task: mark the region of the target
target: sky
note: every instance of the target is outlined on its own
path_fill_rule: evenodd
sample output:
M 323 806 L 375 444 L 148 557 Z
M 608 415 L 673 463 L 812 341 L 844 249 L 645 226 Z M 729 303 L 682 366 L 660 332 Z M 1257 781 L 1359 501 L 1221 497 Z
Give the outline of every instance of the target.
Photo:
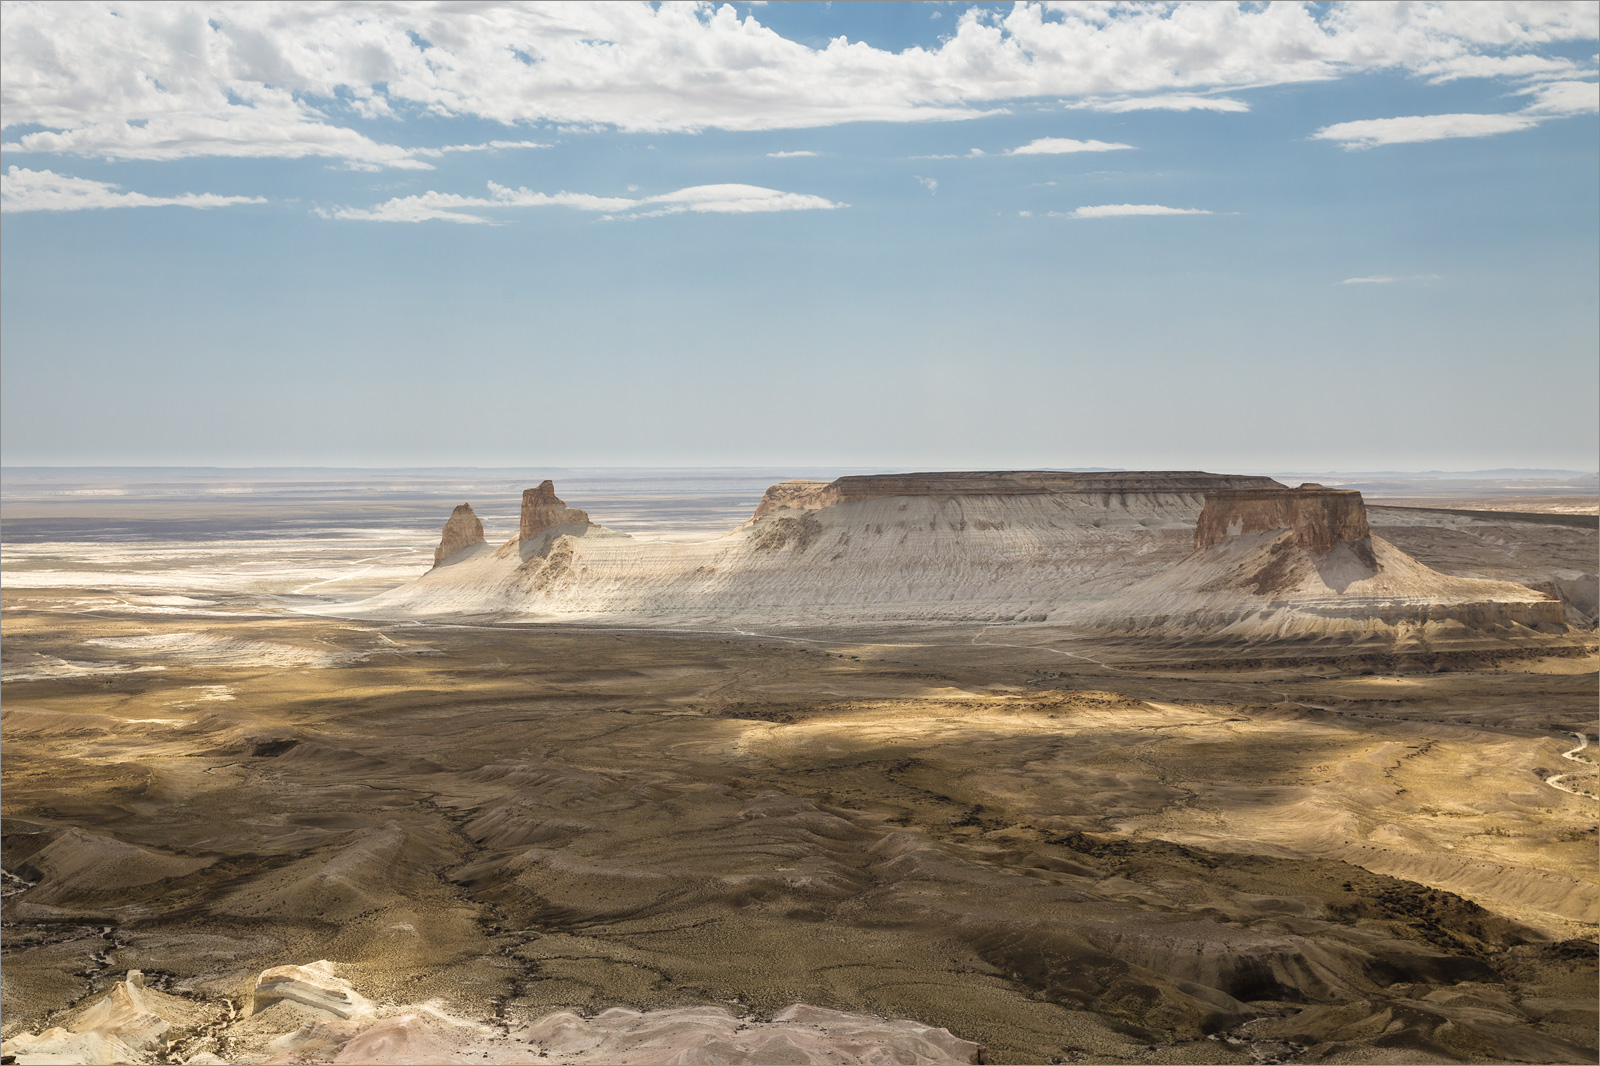
M 310 4 L 254 2 L 0 4 L 0 460 L 6 465 L 404 466 L 770 466 L 933 469 L 1118 467 L 1235 470 L 1596 469 L 1600 442 L 1599 4 L 1588 3 L 1229 3 Z

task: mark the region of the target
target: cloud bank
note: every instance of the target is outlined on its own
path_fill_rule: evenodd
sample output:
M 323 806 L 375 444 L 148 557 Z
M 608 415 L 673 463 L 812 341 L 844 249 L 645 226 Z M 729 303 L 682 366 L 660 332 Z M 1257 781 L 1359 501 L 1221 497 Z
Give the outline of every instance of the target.
M 790 129 L 864 121 L 946 121 L 991 113 L 1008 102 L 1054 96 L 1104 110 L 1242 110 L 1245 104 L 1203 93 L 1336 78 L 1364 71 L 1398 71 L 1439 82 L 1461 77 L 1584 78 L 1591 67 L 1540 50 L 1600 34 L 1600 7 L 1592 3 L 1232 4 L 1019 3 L 1005 13 L 968 8 L 939 47 L 891 52 L 840 37 L 817 49 L 789 39 L 727 5 L 585 3 L 537 4 L 211 2 L 66 4 L 13 0 L 4 4 L 5 33 L 0 39 L 0 99 L 11 150 L 152 161 L 214 156 L 334 159 L 359 168 L 428 169 L 439 151 L 386 143 L 383 122 L 418 115 L 479 119 L 504 125 L 653 132 Z

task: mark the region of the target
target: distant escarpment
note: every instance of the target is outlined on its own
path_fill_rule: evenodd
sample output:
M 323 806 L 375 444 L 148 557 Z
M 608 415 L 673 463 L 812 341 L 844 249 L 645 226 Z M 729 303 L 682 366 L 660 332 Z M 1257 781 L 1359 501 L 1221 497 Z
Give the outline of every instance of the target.
M 467 502 L 455 507 L 444 527 L 440 542 L 436 548 L 434 558 L 434 566 L 438 567 L 465 549 L 485 543 L 483 525 Z
M 1507 631 L 1559 627 L 1561 604 L 1524 586 L 1439 574 L 1371 533 L 1360 494 L 1308 485 L 1292 490 L 1268 478 L 1187 471 L 1119 472 L 996 471 L 892 474 L 783 482 L 768 488 L 748 522 L 720 537 L 694 542 L 636 539 L 607 529 L 558 498 L 549 480 L 523 494 L 518 536 L 496 551 L 466 552 L 447 536 L 439 551 L 451 564 L 351 608 L 380 615 L 456 615 L 647 621 L 676 625 L 805 625 L 1048 622 L 1099 629 L 1195 632 L 1224 629 L 1319 639 L 1319 634 L 1364 627 L 1378 633 L 1440 620 Z M 475 531 L 465 518 L 451 517 L 467 547 Z

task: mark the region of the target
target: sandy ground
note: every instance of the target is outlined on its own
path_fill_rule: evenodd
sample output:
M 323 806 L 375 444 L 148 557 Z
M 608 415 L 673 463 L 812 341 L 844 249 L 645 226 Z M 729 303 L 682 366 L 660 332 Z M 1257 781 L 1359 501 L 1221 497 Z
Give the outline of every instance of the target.
M 1577 1061 L 1593 1055 L 1595 805 L 1587 796 L 1551 787 L 1550 777 L 1587 772 L 1563 754 L 1593 732 L 1594 658 L 1401 664 L 1377 674 L 1336 662 L 1151 664 L 1150 648 L 1029 647 L 1047 634 L 1020 630 L 801 638 L 442 626 L 381 627 L 301 619 L 212 620 L 207 644 L 185 651 L 192 619 L 99 616 L 66 626 L 30 594 L 6 593 L 6 656 L 72 662 L 92 649 L 163 670 L 61 676 L 6 685 L 6 870 L 31 886 L 6 898 L 6 1028 L 32 1029 L 132 968 L 198 1000 L 243 999 L 260 969 L 330 958 L 374 1001 L 440 1001 L 467 1017 L 527 1022 L 558 1010 L 657 1009 L 716 1003 L 766 1018 L 796 1003 L 920 1021 L 987 1046 L 995 1060 L 1234 1061 L 1265 1045 L 1286 1056 L 1368 1055 L 1403 1000 L 1403 1059 Z M 225 1057 L 253 1057 L 247 1032 L 217 1047 Z
M 97 1033 L 160 1029 L 141 1061 L 611 1061 L 653 1039 L 650 1061 L 862 1061 L 867 1045 L 894 1049 L 892 1061 L 962 1061 L 978 1045 L 991 1062 L 1582 1062 L 1596 1059 L 1596 660 L 1592 630 L 1542 648 L 1459 645 L 1388 655 L 1325 644 L 1246 649 L 1079 639 L 1048 625 L 700 632 L 537 626 L 379 624 L 290 614 L 306 574 L 270 575 L 265 547 L 196 546 L 177 579 L 128 588 L 113 559 L 64 546 L 62 558 L 95 580 L 14 583 L 9 543 L 3 621 L 4 1035 L 12 1041 L 58 1026 L 57 1047 L 89 1048 Z M 1592 530 L 1418 523 L 1382 533 L 1433 566 L 1497 577 L 1571 569 L 1595 543 Z M 323 961 L 376 1011 L 355 1021 L 252 995 L 261 971 Z M 369 545 L 345 538 L 318 577 L 356 583 Z M 207 591 L 183 584 L 196 571 L 221 575 Z

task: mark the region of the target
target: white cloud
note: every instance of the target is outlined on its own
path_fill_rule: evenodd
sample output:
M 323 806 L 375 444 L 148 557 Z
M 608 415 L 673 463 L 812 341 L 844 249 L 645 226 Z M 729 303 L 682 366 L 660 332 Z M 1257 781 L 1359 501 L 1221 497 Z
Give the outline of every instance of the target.
M 133 117 L 93 115 L 80 124 L 62 124 L 64 128 L 29 132 L 1 146 L 5 151 L 69 154 L 117 160 L 171 160 L 207 156 L 258 158 L 328 157 L 345 160 L 361 169 L 431 169 L 431 165 L 415 157 L 415 151 L 377 142 L 351 129 L 318 121 L 280 90 L 263 90 L 259 106 L 229 106 L 228 113 L 143 114 Z M 7 115 L 7 128 L 23 124 Z M 8 77 L 5 96 L 10 97 Z
M 1534 101 L 1520 111 L 1505 113 L 1470 113 L 1412 116 L 1351 121 L 1320 128 L 1311 137 L 1340 142 L 1347 149 L 1369 148 L 1382 145 L 1489 136 L 1528 129 L 1547 120 L 1600 111 L 1600 82 L 1576 80 L 1555 80 L 1516 90 L 1516 95 L 1532 96 Z
M 1600 31 L 1600 7 L 1592 3 L 1230 4 L 1018 3 L 1003 14 L 967 9 L 937 47 L 890 52 L 838 37 L 819 49 L 786 38 L 727 4 L 463 4 L 437 2 L 309 4 L 268 0 L 118 4 L 66 4 L 19 0 L 7 3 L 0 45 L 0 102 L 6 127 L 20 132 L 7 149 L 126 159 L 178 159 L 207 155 L 339 159 L 358 167 L 428 168 L 434 155 L 376 139 L 387 121 L 398 140 L 407 116 L 465 117 L 516 127 L 666 131 L 790 129 L 859 121 L 939 121 L 992 113 L 1009 101 L 1044 97 L 1104 101 L 1107 108 L 1224 106 L 1214 91 L 1330 79 L 1376 69 L 1436 78 L 1552 76 L 1575 69 L 1549 46 L 1593 40 Z
M 1540 118 L 1520 113 L 1500 114 L 1463 113 L 1360 120 L 1340 123 L 1321 128 L 1312 134 L 1312 138 L 1335 141 L 1348 149 L 1368 148 L 1384 145 L 1487 136 L 1526 129 L 1538 124 Z
M 1339 283 L 1345 285 L 1378 284 L 1391 284 L 1412 281 L 1419 281 L 1426 282 L 1439 280 L 1441 275 L 1433 274 L 1405 276 L 1390 276 L 1380 275 L 1346 278 Z
M 188 193 L 173 197 L 155 197 L 135 192 L 124 192 L 115 184 L 57 174 L 49 170 L 38 171 L 12 166 L 0 176 L 0 209 L 7 213 L 38 211 L 69 211 L 131 207 L 177 206 L 201 209 L 248 203 L 264 203 L 266 198 Z
M 792 193 L 744 184 L 703 185 L 645 198 L 608 197 L 566 192 L 548 194 L 521 187 L 515 189 L 489 181 L 487 198 L 431 191 L 392 199 L 372 208 L 337 207 L 316 209 L 316 213 L 329 219 L 400 222 L 446 221 L 467 224 L 493 224 L 492 210 L 554 206 L 604 213 L 610 218 L 640 218 L 682 213 L 718 213 L 741 214 L 848 207 L 816 195 Z
M 924 186 L 931 194 L 936 192 L 939 184 L 937 179 L 928 177 L 916 176 L 916 180 Z
M 1578 73 L 1578 65 L 1563 57 L 1546 57 L 1528 54 L 1505 56 L 1481 55 L 1463 55 L 1420 66 L 1418 72 L 1428 77 L 1428 81 L 1438 84 L 1466 78 L 1541 77 Z
M 1519 90 L 1520 94 L 1533 96 L 1535 101 L 1523 110 L 1525 114 L 1555 117 L 1588 113 L 1600 111 L 1600 82 L 1564 80 L 1533 86 Z
M 1196 111 L 1194 110 L 1241 113 L 1251 110 L 1246 102 L 1223 96 L 1206 96 L 1191 94 L 1162 94 L 1158 95 L 1109 99 L 1094 98 L 1067 105 L 1071 108 L 1117 113 L 1147 110 Z
M 509 149 L 539 149 L 552 147 L 549 143 L 521 140 L 517 141 L 495 140 L 483 143 L 451 145 L 434 148 L 415 148 L 410 150 L 412 154 L 434 158 L 457 153 L 471 153 Z
M 692 187 L 644 199 L 639 203 L 665 205 L 655 210 L 644 212 L 645 216 L 684 212 L 741 214 L 804 210 L 825 210 L 849 206 L 814 195 L 791 193 L 743 184 L 719 184 Z
M 1148 204 L 1118 204 L 1112 205 L 1081 206 L 1070 212 L 1051 212 L 1051 217 L 1068 217 L 1078 219 L 1138 216 L 1202 215 L 1212 214 L 1210 210 L 1187 208 L 1179 208 Z
M 1077 140 L 1069 138 L 1048 137 L 1036 139 L 1028 144 L 1007 151 L 1005 155 L 1061 154 L 1085 152 L 1098 152 L 1133 149 L 1131 145 L 1114 142 L 1105 142 L 1097 140 Z
M 807 150 L 797 150 L 795 151 L 779 151 L 766 153 L 768 158 L 789 158 L 814 157 L 818 155 L 818 152 Z

